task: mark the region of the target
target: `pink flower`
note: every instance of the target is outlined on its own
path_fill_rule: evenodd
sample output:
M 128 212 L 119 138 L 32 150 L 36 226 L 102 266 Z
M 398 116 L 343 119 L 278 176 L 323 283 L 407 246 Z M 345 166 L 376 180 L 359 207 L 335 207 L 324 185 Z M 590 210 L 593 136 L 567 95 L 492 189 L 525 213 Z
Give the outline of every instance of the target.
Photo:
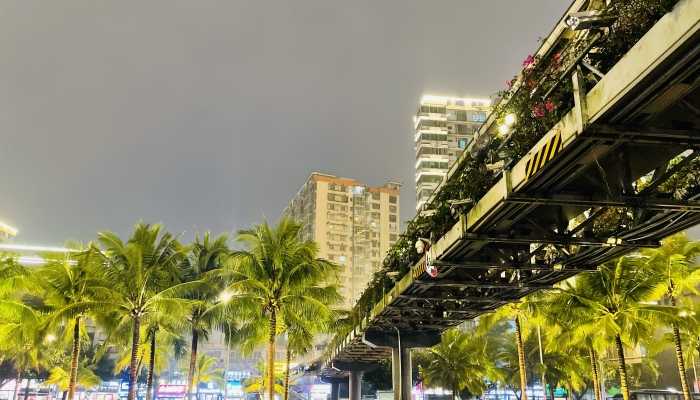
M 557 67 L 560 65 L 561 57 L 561 53 L 557 52 L 558 53 L 553 54 L 552 58 L 553 62 L 553 65 Z
M 556 105 L 550 100 L 547 100 L 544 105 L 546 111 L 550 113 L 556 109 Z
M 507 88 L 510 89 L 512 86 L 512 80 L 506 80 L 505 83 Z
M 537 103 L 532 106 L 532 110 L 531 115 L 536 118 L 539 118 L 544 117 L 545 113 L 545 109 L 542 103 Z
M 531 68 L 534 64 L 535 60 L 533 56 L 532 55 L 528 55 L 525 59 L 522 64 L 523 67 L 527 69 Z

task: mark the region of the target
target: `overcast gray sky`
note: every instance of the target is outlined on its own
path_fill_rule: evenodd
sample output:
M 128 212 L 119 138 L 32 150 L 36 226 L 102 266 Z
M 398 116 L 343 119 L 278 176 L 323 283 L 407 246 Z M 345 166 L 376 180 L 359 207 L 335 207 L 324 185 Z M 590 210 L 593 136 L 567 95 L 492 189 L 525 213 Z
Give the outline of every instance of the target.
M 569 4 L 568 0 L 378 0 L 124 1 L 60 1 L 0 0 L 0 218 L 21 229 L 17 242 L 59 244 L 68 239 L 90 240 L 98 230 L 110 229 L 125 235 L 135 221 L 163 222 L 172 232 L 231 231 L 266 218 L 274 220 L 312 170 L 317 170 L 380 184 L 389 179 L 403 181 L 401 219 L 412 218 L 415 201 L 411 118 L 422 93 L 478 97 L 491 95 L 519 70 L 522 58 L 536 49 L 539 37 L 546 35 Z

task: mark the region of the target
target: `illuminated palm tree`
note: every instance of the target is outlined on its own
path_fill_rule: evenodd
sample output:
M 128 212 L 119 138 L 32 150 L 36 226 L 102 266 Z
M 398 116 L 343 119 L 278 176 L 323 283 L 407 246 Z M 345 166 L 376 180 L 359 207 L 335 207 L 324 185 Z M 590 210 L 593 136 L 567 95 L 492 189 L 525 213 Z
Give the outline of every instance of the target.
M 46 332 L 46 310 L 42 309 L 33 302 L 25 302 L 17 300 L 0 300 L 0 351 L 7 359 L 11 360 L 17 373 L 14 398 L 18 400 L 19 386 L 24 374 L 32 370 L 37 370 L 41 367 L 47 365 L 52 358 L 53 349 L 48 345 L 57 339 L 55 335 Z
M 667 298 L 672 306 L 676 307 L 679 302 L 688 303 L 688 295 L 700 295 L 698 288 L 700 284 L 700 268 L 692 262 L 700 253 L 700 242 L 690 242 L 684 232 L 665 239 L 660 247 L 655 249 L 645 249 L 641 252 L 647 259 L 647 266 L 659 274 L 659 283 L 652 298 L 658 299 Z M 690 388 L 687 380 L 685 362 L 683 352 L 679 322 L 678 318 L 671 318 L 670 322 L 677 364 L 684 400 L 691 400 Z M 687 312 L 673 316 L 683 318 Z
M 506 305 L 500 308 L 494 313 L 486 315 L 480 318 L 480 322 L 478 329 L 481 334 L 484 334 L 503 321 L 513 321 L 514 328 L 515 350 L 517 357 L 518 375 L 519 379 L 520 399 L 527 400 L 527 364 L 526 353 L 524 343 L 528 332 L 524 331 L 524 322 L 528 320 L 536 318 L 536 311 L 541 300 L 539 296 L 531 295 L 518 302 Z
M 624 345 L 635 346 L 644 338 L 651 337 L 657 322 L 668 316 L 669 307 L 652 305 L 647 302 L 657 286 L 659 276 L 643 265 L 644 259 L 638 256 L 626 256 L 600 266 L 598 272 L 579 274 L 574 282 L 568 281 L 562 285 L 562 307 L 568 309 L 569 318 L 576 318 L 578 326 L 586 326 L 589 332 L 595 332 L 614 345 L 617 355 L 617 365 L 621 389 L 624 400 L 630 400 L 628 373 L 625 358 Z
M 128 400 L 136 400 L 138 362 L 142 333 L 142 323 L 146 322 L 153 312 L 176 313 L 183 309 L 189 309 L 191 302 L 184 299 L 185 294 L 199 286 L 200 282 L 177 283 L 181 280 L 180 262 L 184 254 L 183 248 L 172 234 L 162 232 L 162 226 L 139 223 L 127 242 L 123 242 L 116 234 L 109 232 L 99 233 L 99 241 L 104 248 L 105 275 L 110 284 L 109 300 L 113 305 L 119 320 L 117 325 L 131 325 L 131 353 L 129 365 L 129 387 Z
M 195 389 L 197 388 L 201 382 L 213 382 L 221 386 L 225 385 L 225 381 L 223 377 L 223 370 L 219 368 L 215 368 L 218 358 L 205 354 L 200 354 L 197 359 L 193 381 Z
M 50 370 L 48 378 L 44 382 L 45 384 L 56 385 L 60 391 L 64 392 L 64 400 L 68 393 L 71 385 L 76 385 L 88 389 L 96 387 L 101 383 L 101 379 L 96 375 L 92 369 L 85 365 L 80 365 L 77 369 L 76 379 L 75 377 L 74 379 L 71 372 L 72 366 L 65 368 L 62 366 L 58 366 L 54 367 Z
M 40 294 L 43 298 L 45 305 L 52 308 L 48 321 L 50 325 L 56 327 L 61 325 L 71 332 L 71 359 L 69 371 L 68 400 L 73 400 L 76 388 L 80 358 L 81 339 L 85 332 L 84 326 L 87 318 L 93 311 L 106 309 L 111 306 L 111 302 L 102 300 L 108 291 L 102 272 L 102 258 L 97 248 L 91 245 L 86 250 L 72 255 L 59 257 L 55 256 L 47 257 L 48 263 L 36 271 L 34 275 L 40 287 Z
M 186 318 L 190 326 L 191 335 L 190 358 L 187 381 L 188 385 L 187 398 L 191 396 L 195 371 L 198 360 L 198 344 L 200 337 L 206 338 L 212 328 L 219 327 L 227 321 L 227 302 L 221 300 L 221 295 L 225 285 L 217 273 L 229 252 L 228 245 L 228 236 L 224 234 L 212 239 L 210 233 L 206 232 L 201 239 L 198 234 L 189 249 L 187 256 L 184 260 L 185 281 L 201 281 L 206 280 L 207 284 L 187 297 L 193 300 L 193 306 L 189 314 Z
M 450 388 L 452 392 L 452 398 L 455 399 L 460 391 L 465 390 L 475 396 L 481 395 L 486 388 L 486 379 L 494 380 L 499 377 L 493 357 L 488 351 L 487 338 L 483 335 L 479 335 L 472 331 L 463 331 L 452 329 L 443 333 L 439 344 L 420 353 L 417 358 L 419 363 L 419 371 L 426 385 Z
M 298 320 L 328 319 L 332 314 L 331 306 L 340 299 L 336 285 L 325 284 L 334 279 L 339 266 L 317 257 L 318 251 L 317 245 L 311 241 L 302 241 L 298 239 L 301 226 L 289 218 L 283 218 L 276 227 L 270 227 L 267 222 L 239 232 L 237 239 L 246 246 L 245 250 L 233 252 L 227 271 L 231 283 L 227 290 L 232 294 L 231 302 L 240 320 L 254 320 L 264 316 L 267 321 L 266 327 L 267 347 L 267 381 L 268 399 L 274 399 L 274 386 L 275 342 L 280 322 Z

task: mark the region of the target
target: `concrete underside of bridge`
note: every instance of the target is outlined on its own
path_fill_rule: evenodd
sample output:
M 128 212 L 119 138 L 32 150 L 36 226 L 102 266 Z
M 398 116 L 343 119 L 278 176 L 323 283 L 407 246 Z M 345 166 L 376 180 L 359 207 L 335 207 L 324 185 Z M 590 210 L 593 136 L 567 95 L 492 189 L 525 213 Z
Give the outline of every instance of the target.
M 584 86 L 581 68 L 575 68 L 567 78 L 573 81 L 575 106 L 521 159 L 506 168 L 495 185 L 443 236 L 434 240 L 428 254 L 439 273 L 435 278 L 426 274 L 426 258 L 417 263 L 330 354 L 321 375 L 347 376 L 354 362 L 368 364 L 391 357 L 394 371 L 395 399 L 410 398 L 410 348 L 434 346 L 443 331 L 541 289 L 545 289 L 582 271 L 595 270 L 598 265 L 638 248 L 658 246 L 660 239 L 700 223 L 700 182 L 694 182 L 681 196 L 673 196 L 660 188 L 700 156 L 700 6 L 697 1 L 681 0 L 674 11 L 664 17 L 611 69 L 592 87 Z M 612 216 L 619 219 L 608 231 L 600 230 L 603 220 Z

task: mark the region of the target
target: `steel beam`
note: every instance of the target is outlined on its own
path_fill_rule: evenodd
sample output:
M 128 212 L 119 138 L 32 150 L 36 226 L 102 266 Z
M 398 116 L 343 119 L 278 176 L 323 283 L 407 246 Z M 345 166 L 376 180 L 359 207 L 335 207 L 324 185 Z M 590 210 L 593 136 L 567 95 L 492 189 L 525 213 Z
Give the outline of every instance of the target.
M 544 197 L 525 196 L 521 195 L 517 196 L 512 196 L 505 200 L 506 203 L 523 204 L 534 204 L 552 206 L 574 206 L 590 208 L 591 207 L 609 207 L 632 208 L 639 208 L 662 211 L 677 211 L 700 212 L 700 202 L 693 202 L 669 200 L 653 199 L 637 196 L 626 196 L 615 198 L 608 198 L 577 195 L 563 195 Z
M 483 288 L 506 289 L 524 289 L 528 288 L 539 289 L 544 289 L 551 288 L 553 285 L 522 282 L 520 283 L 505 283 L 485 282 L 465 281 L 442 279 L 433 281 L 425 280 L 415 280 L 414 283 L 418 285 L 446 287 L 468 287 Z
M 452 298 L 430 297 L 425 297 L 410 295 L 399 295 L 398 298 L 412 301 L 416 301 L 420 300 L 429 301 L 452 302 L 481 302 L 488 303 L 500 301 L 497 299 L 485 297 L 466 296 L 459 298 Z

